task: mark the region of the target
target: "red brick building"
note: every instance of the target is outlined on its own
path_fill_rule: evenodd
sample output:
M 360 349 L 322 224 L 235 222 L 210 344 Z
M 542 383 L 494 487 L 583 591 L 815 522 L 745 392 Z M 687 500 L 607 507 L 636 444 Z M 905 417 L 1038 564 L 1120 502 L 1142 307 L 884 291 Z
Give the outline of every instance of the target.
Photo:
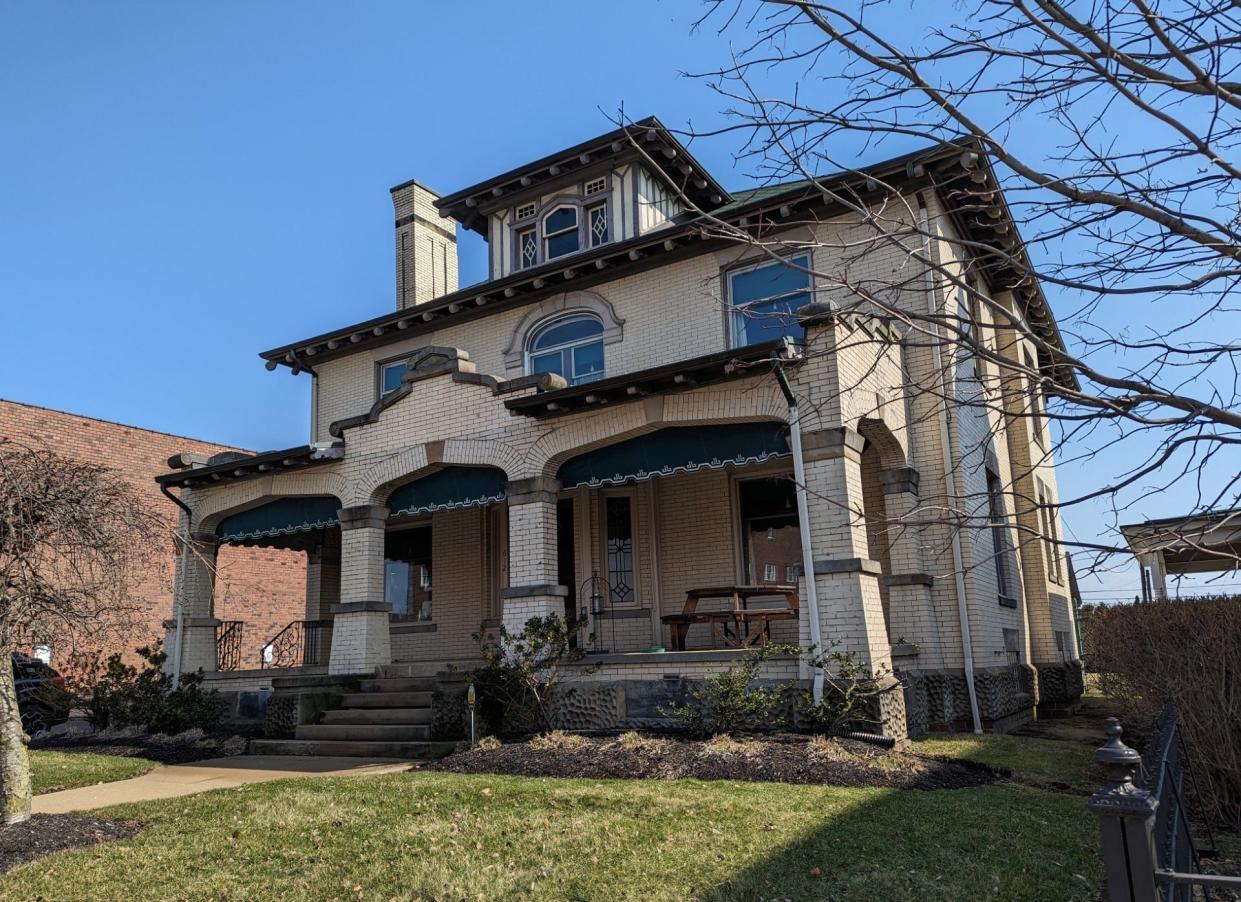
M 167 470 L 169 456 L 183 452 L 206 455 L 241 449 L 0 399 L 0 438 L 31 439 L 66 457 L 109 466 L 119 471 L 149 503 L 151 512 L 167 524 L 169 541 L 134 587 L 145 613 L 138 628 L 113 650 L 132 656 L 133 649 L 164 638 L 162 623 L 172 609 L 172 582 L 175 560 L 174 536 L 179 512 L 174 503 L 160 493 L 153 476 Z M 258 667 L 260 648 L 289 622 L 303 618 L 305 610 L 306 555 L 290 550 L 229 545 L 220 550 L 216 586 L 216 616 L 225 621 L 243 621 L 240 665 L 244 667 Z M 54 648 L 53 654 L 59 658 L 63 650 Z

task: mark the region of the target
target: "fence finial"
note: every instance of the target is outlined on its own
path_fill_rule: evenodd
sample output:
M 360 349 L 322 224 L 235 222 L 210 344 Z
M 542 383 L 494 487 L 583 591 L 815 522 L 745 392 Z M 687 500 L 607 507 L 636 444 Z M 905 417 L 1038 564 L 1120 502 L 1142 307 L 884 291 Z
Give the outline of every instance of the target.
M 1127 789 L 1132 788 L 1134 775 L 1141 762 L 1141 756 L 1136 750 L 1126 745 L 1122 740 L 1123 729 L 1117 717 L 1109 717 L 1106 721 L 1105 731 L 1108 736 L 1107 742 L 1096 751 L 1095 760 L 1106 768 L 1106 789 L 1113 790 L 1119 788 Z

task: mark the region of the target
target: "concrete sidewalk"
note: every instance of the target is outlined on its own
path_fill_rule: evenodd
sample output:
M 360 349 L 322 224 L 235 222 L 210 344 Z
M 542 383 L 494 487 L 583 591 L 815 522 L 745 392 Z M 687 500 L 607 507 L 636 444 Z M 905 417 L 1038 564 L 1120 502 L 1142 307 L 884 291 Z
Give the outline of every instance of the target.
M 60 813 L 89 810 L 124 803 L 178 797 L 216 789 L 238 787 L 246 784 L 309 776 L 370 775 L 410 770 L 413 763 L 407 760 L 371 758 L 274 756 L 244 756 L 212 759 L 181 765 L 158 766 L 151 772 L 134 778 L 38 795 L 33 798 L 33 813 Z

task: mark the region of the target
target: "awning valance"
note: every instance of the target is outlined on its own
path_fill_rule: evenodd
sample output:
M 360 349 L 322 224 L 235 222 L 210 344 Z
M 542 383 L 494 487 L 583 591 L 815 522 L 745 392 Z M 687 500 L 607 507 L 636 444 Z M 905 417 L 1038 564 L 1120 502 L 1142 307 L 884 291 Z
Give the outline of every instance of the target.
M 437 511 L 484 505 L 504 500 L 507 477 L 502 470 L 491 467 L 472 467 L 455 466 L 443 468 L 393 491 L 387 502 L 391 517 L 416 515 Z
M 342 505 L 336 498 L 329 496 L 308 496 L 281 498 L 230 516 L 222 520 L 216 529 L 216 536 L 222 541 L 235 541 L 308 532 L 338 526 L 338 512 Z
M 619 485 L 648 479 L 655 476 L 667 476 L 710 468 L 744 465 L 790 455 L 786 425 L 782 423 L 760 422 L 722 425 L 667 428 L 585 453 L 569 460 L 560 467 L 557 476 L 565 489 L 581 486 Z

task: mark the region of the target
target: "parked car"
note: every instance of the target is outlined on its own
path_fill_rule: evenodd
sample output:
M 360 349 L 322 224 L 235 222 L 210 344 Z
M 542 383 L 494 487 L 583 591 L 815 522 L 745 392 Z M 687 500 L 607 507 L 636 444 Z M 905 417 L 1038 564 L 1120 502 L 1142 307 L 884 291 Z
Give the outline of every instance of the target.
M 67 720 L 70 713 L 71 697 L 64 685 L 64 679 L 54 668 L 38 659 L 14 652 L 12 658 L 16 690 L 23 727 L 27 734 L 31 735 Z

